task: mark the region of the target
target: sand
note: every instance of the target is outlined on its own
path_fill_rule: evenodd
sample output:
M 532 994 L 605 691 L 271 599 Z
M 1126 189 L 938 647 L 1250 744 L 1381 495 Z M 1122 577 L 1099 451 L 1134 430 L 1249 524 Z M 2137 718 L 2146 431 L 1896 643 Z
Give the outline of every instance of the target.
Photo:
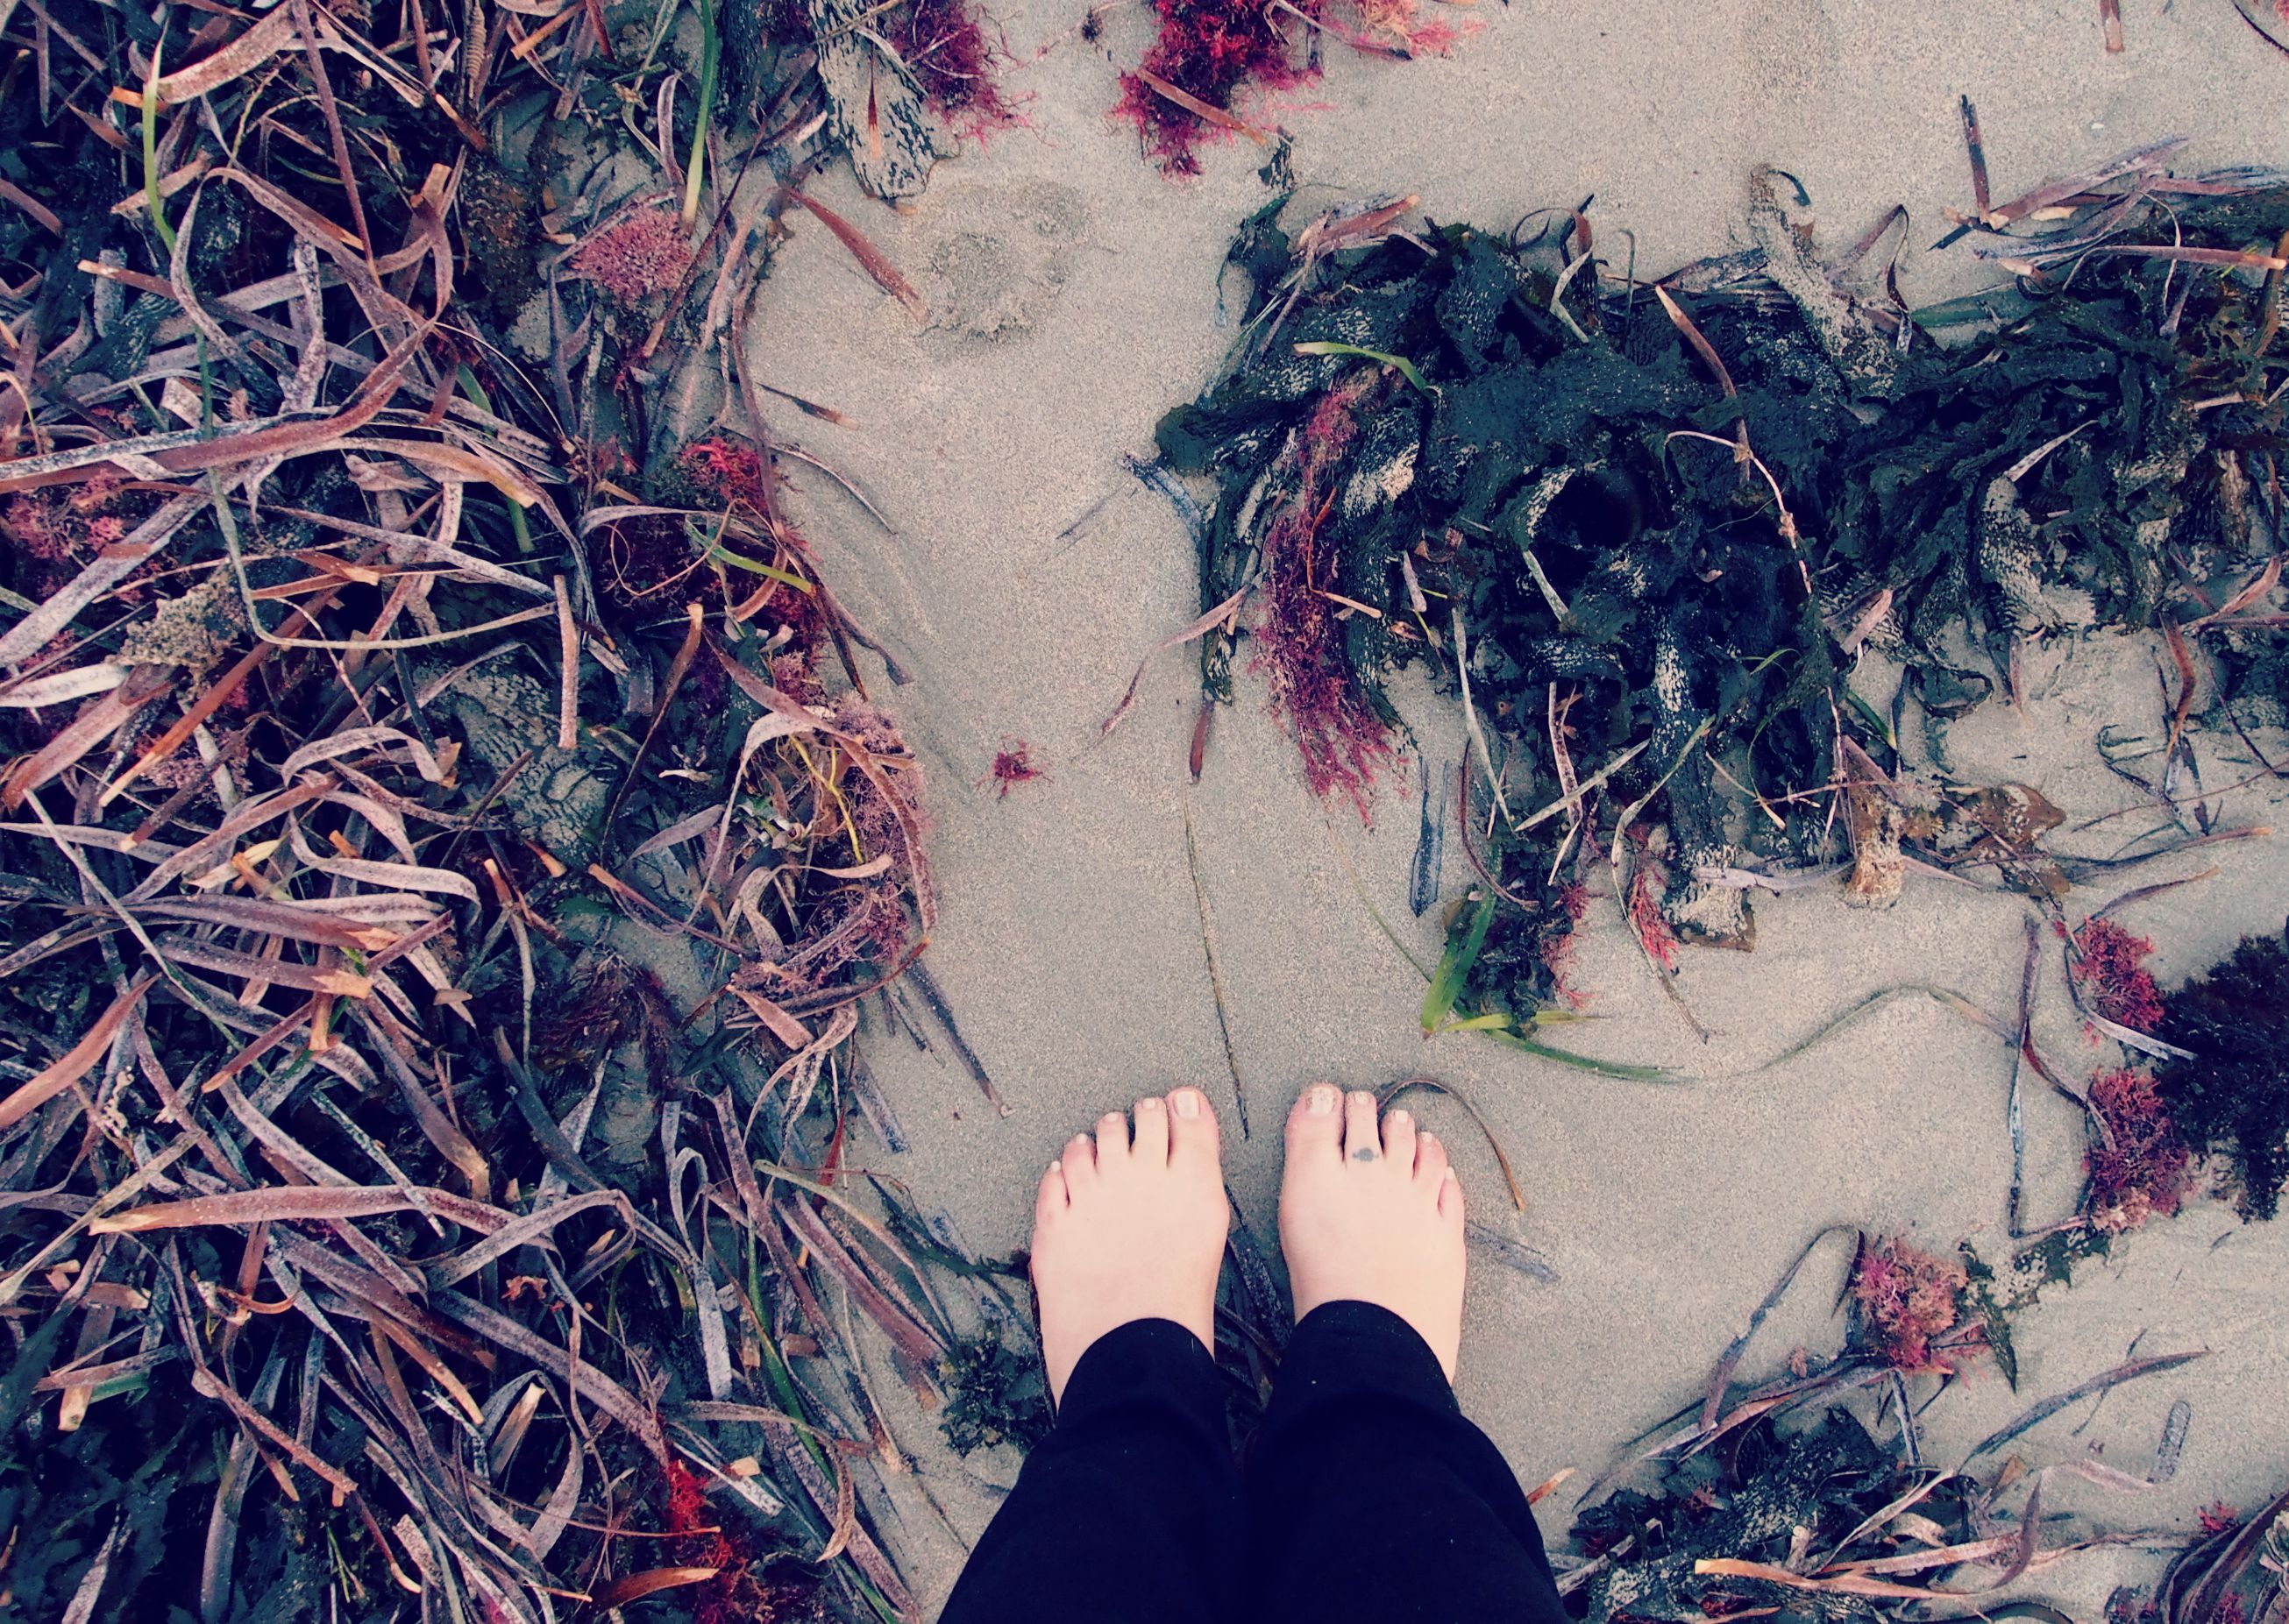
M 850 414 L 849 429 L 785 413 L 780 427 L 859 486 L 897 528 L 887 536 L 822 475 L 802 473 L 794 501 L 844 596 L 913 672 L 892 701 L 931 765 L 943 917 L 929 960 L 1011 1109 L 998 1117 L 947 1056 L 878 1035 L 868 1052 L 913 1142 L 905 1156 L 875 1156 L 986 1251 L 1023 1244 L 1033 1178 L 1063 1140 L 1102 1111 L 1185 1079 L 1206 1085 L 1224 1115 L 1232 1182 L 1249 1223 L 1269 1239 L 1284 1107 L 1313 1078 L 1370 1086 L 1425 1070 L 1468 1089 L 1519 1163 L 1530 1206 L 1509 1212 L 1490 1158 L 1450 1106 L 1417 1102 L 1457 1151 L 1476 1214 L 1546 1255 L 1560 1279 L 1542 1285 L 1475 1258 L 1460 1395 L 1529 1484 L 1572 1464 L 1593 1477 L 1626 1440 L 1695 1396 L 1722 1346 L 1806 1237 L 1832 1222 L 2000 1248 L 2008 1167 L 2004 1047 L 1930 1000 L 1899 1000 L 1792 1063 L 1728 1079 L 1874 988 L 1940 982 L 1999 1012 L 2015 1001 L 2024 904 L 1924 880 L 1892 912 L 1854 912 L 1827 891 L 1760 900 L 1755 951 L 1688 953 L 1680 988 L 1717 1036 L 1702 1046 L 1658 993 L 1603 900 L 1579 962 L 1600 1022 L 1574 1031 L 1599 1055 L 1677 1064 L 1702 1080 L 1670 1088 L 1584 1078 L 1461 1036 L 1426 1044 L 1415 1022 L 1423 982 L 1374 925 L 1335 848 L 1420 956 L 1436 952 L 1439 913 L 1413 920 L 1405 904 L 1416 781 L 1385 795 L 1373 827 L 1312 802 L 1252 682 L 1219 718 L 1203 781 L 1186 783 L 1195 668 L 1184 653 L 1153 659 L 1134 715 L 1101 746 L 1094 734 L 1144 651 L 1196 614 L 1194 559 L 1176 518 L 1123 470 L 1164 410 L 1195 392 L 1233 333 L 1216 275 L 1234 224 L 1265 199 L 1253 146 L 1216 147 L 1200 180 L 1166 182 L 1105 112 L 1146 38 L 1141 5 L 1113 12 L 1097 45 L 1074 35 L 1080 0 L 1002 11 L 1028 127 L 966 149 L 903 216 L 869 203 L 840 175 L 818 188 L 909 272 L 934 312 L 919 330 L 810 221 L 778 255 L 753 335 L 758 376 Z M 1923 251 L 1969 192 L 1956 99 L 1978 103 L 1999 197 L 2140 141 L 2188 133 L 2191 163 L 2289 163 L 2289 64 L 2221 0 L 2125 0 L 2127 52 L 2103 53 L 2094 0 L 1932 1 L 1517 2 L 1473 11 L 1485 28 L 1451 58 L 1397 66 L 1331 50 L 1325 82 L 1272 112 L 1291 131 L 1304 204 L 1415 192 L 1430 217 L 1492 225 L 1585 197 L 1609 253 L 1632 233 L 1644 272 L 1743 245 L 1746 174 L 1765 161 L 1799 175 L 1835 247 L 1902 202 L 1916 221 L 1902 284 L 1918 303 L 1997 279 L 1966 251 Z M 2087 1448 L 2142 1472 L 2173 1400 L 2195 1405 L 2183 1471 L 2168 1488 L 2132 1501 L 2076 1483 L 2055 1499 L 2111 1525 L 2186 1528 L 2209 1501 L 2247 1506 L 2289 1476 L 2289 1225 L 2245 1227 L 2213 1202 L 2140 1234 L 2020 1319 L 2021 1393 L 1976 1371 L 1927 1413 L 1937 1456 L 2125 1355 L 2207 1347 L 2205 1361 L 2117 1392 L 2079 1437 L 2082 1406 L 2022 1442 L 2036 1464 Z M 2154 657 L 2143 641 L 2107 636 L 2045 657 L 2024 715 L 1992 704 L 1953 734 L 1961 771 L 2031 781 L 2078 822 L 2131 804 L 2092 748 L 2101 725 L 2157 726 Z M 2075 903 L 2217 864 L 2219 876 L 2130 910 L 2168 986 L 2289 907 L 2289 839 L 2157 862 Z M 2032 1214 L 2064 1217 L 2079 1169 L 2075 1109 L 2041 1092 L 2028 1097 Z M 1832 1349 L 1841 1254 L 1822 1254 L 1743 1370 L 1774 1370 L 1794 1344 Z M 1190 806 L 1254 1131 L 1241 1136 L 1211 1003 L 1184 842 Z M 981 1526 L 1007 1461 L 964 1471 L 910 1426 L 961 1536 Z M 953 1532 L 914 1517 L 901 1540 L 927 1595 L 942 1595 L 962 1556 Z M 2078 1071 L 2106 1059 L 2075 1027 L 2051 965 L 2038 1033 Z M 1027 740 L 1048 775 L 1000 799 L 980 780 L 1003 736 Z M 1425 689 L 1400 696 L 1436 760 L 1455 759 L 1452 708 Z M 2043 1588 L 2093 1604 L 2115 1572 L 2109 1556 L 2042 1574 Z M 2227 825 L 2277 820 L 2256 785 L 2224 800 Z M 2241 777 L 2237 744 L 2200 736 L 2211 782 Z M 2107 850 L 2148 821 L 2126 817 L 2074 838 L 2075 849 Z M 1450 840 L 1446 901 L 1467 872 Z

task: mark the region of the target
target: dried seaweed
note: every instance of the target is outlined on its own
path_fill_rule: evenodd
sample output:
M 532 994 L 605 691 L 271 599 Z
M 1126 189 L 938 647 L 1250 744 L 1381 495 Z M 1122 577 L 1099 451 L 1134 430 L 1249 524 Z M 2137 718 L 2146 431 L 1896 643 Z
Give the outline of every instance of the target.
M 1929 1468 L 1922 1458 L 1910 1380 L 1886 1350 L 1856 1337 L 1839 1357 L 1822 1359 L 1798 1349 L 1785 1373 L 1735 1393 L 1729 1381 L 1748 1339 L 1736 1339 L 1720 1361 L 1704 1401 L 1666 1420 L 1585 1492 L 1570 1535 L 1576 1554 L 1556 1557 L 1559 1589 L 1592 1624 L 1782 1616 L 1833 1620 L 1927 1617 L 1926 1604 L 1946 1607 L 1945 1617 L 2062 1616 L 2040 1603 L 2019 1600 L 1999 1609 L 1978 1600 L 2068 1555 L 2122 1538 L 2088 1531 L 2062 1540 L 2043 1507 L 2046 1484 L 2063 1473 L 2118 1493 L 2139 1493 L 2171 1477 L 2184 1436 L 2184 1405 L 2173 1407 L 2149 1478 L 2085 1458 L 2032 1469 L 2014 1455 L 1982 1478 L 1973 1462 L 2080 1398 L 2187 1363 L 2197 1352 L 2132 1361 L 2030 1407 L 1953 1471 Z M 1911 1270 L 1918 1280 L 1951 1286 L 1949 1266 L 1926 1257 Z M 1798 1272 L 1801 1254 L 1751 1319 L 1751 1333 Z M 2014 1517 L 1998 1503 L 2016 1485 L 2026 1494 Z M 1863 1276 L 1871 1251 L 1863 1238 L 1854 1276 Z M 1895 1241 L 1871 1250 L 1894 1260 L 1905 1250 Z
M 0 720 L 13 757 L 0 790 L 0 1177 L 8 1424 L 0 1514 L 14 1604 L 41 1616 L 379 1617 L 403 1606 L 530 1624 L 652 1596 L 697 1620 L 912 1617 L 896 1561 L 902 1459 L 876 1394 L 889 1379 L 936 1403 L 941 1357 L 1000 1304 L 991 1280 L 911 1242 L 898 1193 L 853 1173 L 858 1114 L 888 1115 L 861 1072 L 862 1003 L 913 971 L 937 919 L 920 764 L 868 687 L 874 668 L 788 509 L 781 450 L 738 345 L 769 221 L 832 150 L 810 24 L 786 12 L 719 12 L 670 5 L 616 33 L 601 8 L 283 6 L 138 18 L 64 0 L 0 21 L 15 63 L 0 117 L 11 149 L 58 155 L 0 203 L 0 257 L 36 273 L 0 291 L 18 384 L 0 410 Z M 937 67 L 946 115 L 980 59 L 959 7 L 918 4 L 878 30 Z M 28 68 L 68 40 L 79 65 L 24 92 Z M 991 1095 L 991 1079 L 924 986 L 950 1047 Z
M 2061 815 L 2030 786 L 1962 784 L 1937 749 L 1947 720 L 2017 691 L 2023 646 L 2098 625 L 2159 625 L 2181 649 L 2197 634 L 2220 657 L 2224 691 L 2178 690 L 2173 742 L 2196 712 L 2276 719 L 2288 672 L 2274 617 L 2250 609 L 2269 591 L 2280 397 L 2250 382 L 2278 352 L 2270 246 L 2289 222 L 2289 193 L 2245 172 L 2180 181 L 2162 144 L 1988 211 L 1971 224 L 2019 274 L 2015 315 L 1943 347 L 1886 299 L 1853 297 L 1849 275 L 1810 259 L 1781 179 L 1758 178 L 1759 253 L 1680 270 L 1651 290 L 1599 261 L 1583 219 L 1527 243 L 1455 225 L 1400 232 L 1392 207 L 1325 216 L 1288 236 L 1271 210 L 1249 222 L 1230 255 L 1256 284 L 1245 333 L 1214 386 L 1159 426 L 1162 463 L 1215 487 L 1201 551 L 1202 601 L 1240 617 L 1205 647 L 1206 696 L 1229 703 L 1233 654 L 1263 675 L 1312 791 L 1365 809 L 1391 750 L 1390 673 L 1418 662 L 1458 698 L 1472 742 L 1457 824 L 1495 914 L 1458 909 L 1449 946 L 1470 959 L 1453 1010 L 1519 1023 L 1574 1001 L 1560 975 L 1592 845 L 1608 848 L 1620 905 L 1667 990 L 1679 943 L 1751 946 L 1750 890 L 1853 857 L 1847 888 L 1859 902 L 1888 903 L 1912 872 L 1988 868 L 2048 908 L 2104 861 L 2054 855 L 2043 843 Z M 1927 762 L 1853 685 L 1853 662 L 1871 648 L 1906 669 L 1901 706 L 1921 705 Z M 2102 922 L 2085 927 L 2081 959 L 2135 992 Z

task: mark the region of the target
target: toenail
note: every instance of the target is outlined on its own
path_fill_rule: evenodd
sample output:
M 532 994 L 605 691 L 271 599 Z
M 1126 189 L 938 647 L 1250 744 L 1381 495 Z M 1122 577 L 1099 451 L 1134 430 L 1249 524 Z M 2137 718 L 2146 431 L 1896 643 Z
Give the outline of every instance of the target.
M 1174 1096 L 1175 1113 L 1181 1118 L 1192 1119 L 1200 1116 L 1200 1096 L 1190 1091 L 1182 1091 Z
M 1432 1131 L 1424 1129 L 1419 1137 L 1423 1142 L 1429 1145 L 1434 1145 L 1438 1143 L 1438 1137 Z
M 1337 1100 L 1337 1093 L 1331 1086 L 1320 1085 L 1311 1089 L 1306 1109 L 1310 1114 L 1320 1115 L 1333 1114 Z
M 1060 1173 L 1062 1169 L 1062 1159 L 1053 1159 L 1049 1166 L 1048 1171 L 1051 1174 Z
M 1411 1123 L 1411 1116 L 1405 1110 L 1398 1110 L 1391 1112 L 1388 1120 L 1394 1126 L 1405 1126 Z
M 1157 1111 L 1162 1108 L 1163 1101 L 1158 1097 L 1149 1097 L 1137 1102 L 1137 1109 L 1142 1111 Z

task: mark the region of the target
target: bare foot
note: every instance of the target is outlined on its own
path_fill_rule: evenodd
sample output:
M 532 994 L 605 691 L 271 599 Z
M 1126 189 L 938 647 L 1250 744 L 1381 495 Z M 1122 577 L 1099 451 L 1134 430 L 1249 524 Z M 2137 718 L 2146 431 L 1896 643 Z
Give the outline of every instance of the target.
M 1298 1320 L 1324 1302 L 1353 1300 L 1376 1304 L 1400 1316 L 1425 1339 L 1451 1381 L 1457 1357 L 1465 1266 L 1464 1198 L 1442 1144 L 1429 1132 L 1418 1132 L 1408 1112 L 1393 1109 L 1378 1126 L 1375 1095 L 1316 1083 L 1294 1105 L 1287 1121 L 1287 1158 L 1280 1206 L 1280 1226 Z
M 1052 1398 L 1059 1400 L 1075 1364 L 1099 1336 L 1140 1318 L 1168 1318 L 1187 1328 L 1213 1351 L 1215 1294 L 1231 1214 L 1220 1167 L 1220 1139 L 1214 1112 L 1200 1090 L 1187 1087 L 1137 1102 L 1133 1140 L 1128 1118 L 1113 1112 L 1098 1121 L 1096 1137 L 1077 1134 L 1043 1175 L 1038 1192 L 1031 1268 L 1039 1299 L 1042 1348 Z

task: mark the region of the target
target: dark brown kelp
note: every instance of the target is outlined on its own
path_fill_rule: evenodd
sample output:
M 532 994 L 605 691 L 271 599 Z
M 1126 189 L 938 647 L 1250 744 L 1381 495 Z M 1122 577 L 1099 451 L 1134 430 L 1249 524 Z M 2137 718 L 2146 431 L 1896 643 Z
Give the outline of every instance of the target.
M 1452 1024 L 1484 1030 L 1571 1007 L 1559 968 L 1587 885 L 1607 889 L 1668 989 L 1679 943 L 1753 944 L 1751 892 L 1838 876 L 1853 902 L 1886 906 L 1918 872 L 1994 877 L 2064 923 L 2066 894 L 2122 862 L 2054 851 L 2062 813 L 2029 784 L 1964 784 L 1948 767 L 1946 726 L 1981 705 L 2019 704 L 2026 648 L 2101 625 L 2159 627 L 2173 660 L 2158 833 L 2181 823 L 2191 727 L 2282 720 L 2285 646 L 2264 601 L 2278 586 L 2274 447 L 2284 403 L 2259 382 L 2281 354 L 2277 301 L 2289 195 L 2267 176 L 2174 177 L 2166 141 L 1966 217 L 1961 232 L 2019 280 L 1964 306 L 1909 314 L 1864 266 L 1874 235 L 1832 266 L 1813 259 L 1784 176 L 1752 179 L 1750 253 L 1683 268 L 1650 288 L 1605 260 L 1580 214 L 1531 240 L 1434 225 L 1401 234 L 1390 210 L 1326 216 L 1288 235 L 1273 206 L 1246 226 L 1231 255 L 1256 286 L 1246 331 L 1213 387 L 1160 425 L 1163 466 L 1215 483 L 1201 547 L 1202 602 L 1224 609 L 1201 657 L 1208 697 L 1228 700 L 1233 662 L 1262 673 L 1314 792 L 1363 804 L 1398 725 L 1381 689 L 1392 669 L 1419 661 L 1456 697 L 1466 735 L 1461 835 L 1482 883 L 1451 919 L 1450 957 L 1468 959 Z M 2141 1037 L 2154 1018 L 2127 932 L 2101 918 L 2070 942 L 2095 1025 Z M 1854 687 L 1854 665 L 1871 649 L 1904 671 L 1888 715 Z M 2212 827 L 2208 809 L 2135 856 L 2262 832 Z M 2197 640 L 2224 680 L 2197 679 Z
M 2156 1094 L 2180 1133 L 2197 1149 L 2222 1157 L 2242 1212 L 2252 1218 L 2273 1217 L 2289 1175 L 2289 952 L 2281 935 L 2245 938 L 2225 959 L 2167 998 L 2158 1033 L 2181 1052 L 2161 1064 L 2156 1074 Z

